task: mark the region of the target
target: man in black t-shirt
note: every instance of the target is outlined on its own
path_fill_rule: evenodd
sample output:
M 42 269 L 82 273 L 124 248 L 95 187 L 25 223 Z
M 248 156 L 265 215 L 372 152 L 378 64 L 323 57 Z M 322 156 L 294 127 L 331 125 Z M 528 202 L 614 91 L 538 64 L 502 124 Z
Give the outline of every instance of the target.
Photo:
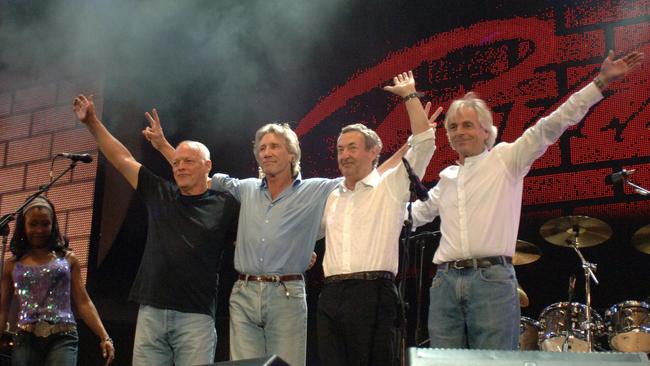
M 148 235 L 140 267 L 129 297 L 140 304 L 138 315 L 133 355 L 133 365 L 191 365 L 213 363 L 216 344 L 215 316 L 217 275 L 224 246 L 234 239 L 239 205 L 230 194 L 208 189 L 207 179 L 211 168 L 209 152 L 206 146 L 194 141 L 184 141 L 176 148 L 173 161 L 173 170 L 175 185 L 160 178 L 141 165 L 121 143 L 111 135 L 96 115 L 92 100 L 80 95 L 74 100 L 73 109 L 78 119 L 85 124 L 98 143 L 100 150 L 114 167 L 122 174 L 146 204 L 148 213 Z

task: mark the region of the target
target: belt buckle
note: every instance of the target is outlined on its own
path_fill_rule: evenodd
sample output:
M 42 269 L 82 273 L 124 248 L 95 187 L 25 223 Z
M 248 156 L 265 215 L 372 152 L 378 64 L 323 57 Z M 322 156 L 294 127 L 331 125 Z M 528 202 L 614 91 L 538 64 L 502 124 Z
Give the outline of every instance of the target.
M 456 261 L 454 261 L 453 264 L 452 268 L 457 269 L 455 270 L 460 270 L 465 268 L 465 266 L 458 266 L 459 262 L 462 262 L 458 260 Z
M 47 322 L 40 321 L 36 323 L 35 324 L 33 330 L 33 334 L 38 337 L 47 337 L 52 334 L 52 331 L 55 325 L 56 324 L 51 324 Z

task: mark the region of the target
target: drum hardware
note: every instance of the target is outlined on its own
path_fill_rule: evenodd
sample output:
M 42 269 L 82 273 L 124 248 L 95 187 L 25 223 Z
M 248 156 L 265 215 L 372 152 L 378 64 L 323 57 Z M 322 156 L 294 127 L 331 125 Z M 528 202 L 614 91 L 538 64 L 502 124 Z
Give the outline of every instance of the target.
M 567 311 L 565 322 L 565 337 L 562 348 L 562 352 L 569 352 L 569 340 L 571 329 L 569 328 L 571 323 L 571 313 Z M 569 279 L 568 298 L 568 304 L 572 303 L 575 290 L 576 277 L 575 274 L 571 274 Z
M 594 324 L 592 321 L 591 298 L 591 280 L 593 280 L 595 285 L 599 284 L 595 274 L 596 268 L 596 264 L 588 262 L 578 248 L 589 247 L 601 244 L 611 237 L 612 233 L 611 227 L 606 223 L 601 220 L 585 216 L 566 216 L 550 220 L 543 224 L 540 230 L 541 236 L 550 243 L 559 246 L 572 248 L 578 256 L 581 262 L 585 278 L 585 294 L 586 298 L 585 317 L 584 322 L 580 326 L 586 333 L 587 352 L 593 351 L 592 328 Z M 569 338 L 568 333 L 565 337 Z
M 537 261 L 541 256 L 541 250 L 535 245 L 531 243 L 521 240 L 517 240 L 515 252 L 513 258 L 512 264 L 516 266 L 521 265 L 528 264 Z
M 639 301 L 625 301 L 612 306 L 605 313 L 605 317 L 607 324 L 609 335 L 609 344 L 615 350 L 623 352 L 650 352 L 650 306 L 648 303 Z
M 650 224 L 642 227 L 635 232 L 632 237 L 632 244 L 634 248 L 643 253 L 650 254 Z M 649 296 L 646 302 L 650 300 Z

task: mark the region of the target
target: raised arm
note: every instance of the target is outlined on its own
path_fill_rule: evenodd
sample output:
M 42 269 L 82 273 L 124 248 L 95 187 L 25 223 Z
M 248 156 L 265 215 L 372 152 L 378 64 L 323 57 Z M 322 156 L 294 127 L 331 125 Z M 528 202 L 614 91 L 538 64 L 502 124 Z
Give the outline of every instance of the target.
M 71 267 L 71 295 L 79 316 L 90 329 L 100 340 L 99 344 L 102 355 L 106 360 L 106 365 L 108 365 L 114 360 L 115 352 L 113 342 L 106 330 L 93 303 L 88 294 L 82 281 L 80 267 L 78 259 L 72 252 L 67 252 L 66 257 Z
M 614 54 L 611 50 L 603 62 L 598 75 L 593 82 L 570 96 L 561 106 L 547 116 L 540 119 L 537 123 L 526 130 L 514 143 L 503 146 L 501 155 L 505 163 L 516 176 L 523 176 L 527 174 L 533 162 L 543 154 L 549 146 L 556 142 L 567 128 L 580 122 L 594 104 L 600 101 L 603 97 L 601 92 L 613 81 L 622 77 L 639 64 L 643 58 L 643 53 L 637 52 L 632 52 L 615 61 Z
M 100 150 L 109 161 L 126 179 L 133 188 L 137 188 L 138 179 L 138 175 L 141 164 L 135 160 L 131 153 L 127 150 L 125 146 L 110 133 L 96 115 L 95 108 L 92 97 L 87 98 L 83 95 L 79 95 L 74 99 L 73 106 L 73 110 L 76 116 L 87 128 L 97 142 Z
M 420 94 L 416 91 L 415 82 L 412 71 L 398 75 L 393 78 L 393 86 L 385 86 L 383 89 L 399 96 L 404 100 L 410 122 L 412 134 L 415 135 L 425 131 L 430 128 L 429 121 L 421 103 L 419 99 Z
M 150 126 L 146 127 L 142 132 L 145 138 L 151 143 L 153 147 L 161 153 L 169 163 L 171 166 L 173 163 L 173 159 L 175 150 L 171 144 L 165 138 L 156 109 L 154 108 L 151 113 L 147 112 L 146 111 L 145 116 L 149 122 Z

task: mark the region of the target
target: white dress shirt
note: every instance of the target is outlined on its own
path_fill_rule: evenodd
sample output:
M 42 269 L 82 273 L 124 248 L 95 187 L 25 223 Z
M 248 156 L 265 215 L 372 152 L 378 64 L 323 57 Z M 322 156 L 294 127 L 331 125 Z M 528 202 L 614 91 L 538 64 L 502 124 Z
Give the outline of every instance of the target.
M 423 225 L 440 215 L 441 219 L 441 238 L 439 247 L 434 256 L 434 263 L 441 263 L 454 260 L 495 256 L 514 256 L 521 210 L 523 181 L 531 166 L 561 135 L 567 128 L 578 123 L 593 105 L 602 99 L 601 91 L 591 83 L 572 96 L 556 110 L 548 116 L 541 119 L 533 126 L 529 128 L 513 143 L 500 143 L 492 149 L 477 156 L 465 158 L 464 164 L 449 166 L 441 172 L 439 182 L 429 193 L 429 200 L 416 202 L 413 207 L 414 228 Z
M 380 176 L 376 169 L 362 180 L 356 183 L 354 190 L 348 190 L 343 182 L 329 195 L 325 208 L 322 224 L 325 230 L 326 246 L 323 264 L 325 276 L 367 271 L 389 271 L 396 275 L 398 264 L 398 243 L 405 210 L 405 203 L 410 199 L 409 186 L 409 179 L 404 166 L 401 164 Z M 406 157 L 416 175 L 422 177 L 435 149 L 435 135 L 432 128 L 412 137 Z

